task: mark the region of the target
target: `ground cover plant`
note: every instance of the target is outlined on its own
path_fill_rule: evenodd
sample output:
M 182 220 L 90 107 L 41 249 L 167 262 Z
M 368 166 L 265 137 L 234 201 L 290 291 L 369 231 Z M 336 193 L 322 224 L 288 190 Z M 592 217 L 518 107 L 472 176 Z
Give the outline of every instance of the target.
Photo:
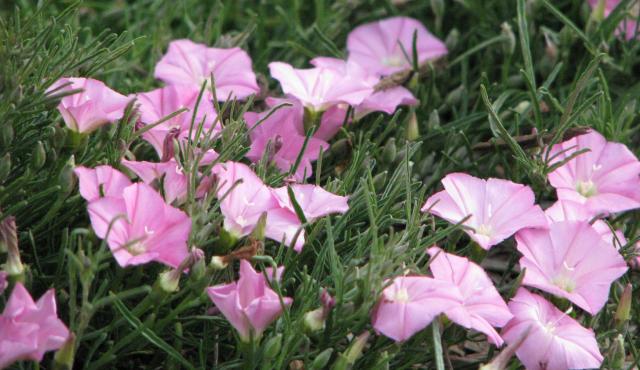
M 308 369 L 516 369 L 635 369 L 640 362 L 638 331 L 640 165 L 638 150 L 639 45 L 637 33 L 640 2 L 633 0 L 492 0 L 196 1 L 85 1 L 2 1 L 0 11 L 0 368 Z

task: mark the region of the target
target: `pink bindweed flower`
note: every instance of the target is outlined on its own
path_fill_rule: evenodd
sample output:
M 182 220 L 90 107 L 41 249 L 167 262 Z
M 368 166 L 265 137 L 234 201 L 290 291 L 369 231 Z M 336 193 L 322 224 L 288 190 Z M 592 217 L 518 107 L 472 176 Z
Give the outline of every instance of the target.
M 432 195 L 421 210 L 443 218 L 452 223 L 457 223 L 470 216 L 463 224 L 473 230 L 466 230 L 467 234 L 484 249 L 488 249 L 508 238 L 519 230 L 524 228 L 547 227 L 546 217 L 540 207 L 534 204 L 535 199 L 532 190 L 527 186 L 500 179 L 491 178 L 487 180 L 481 179 L 462 173 L 454 173 L 446 176 L 442 181 L 445 190 Z
M 199 90 L 204 82 L 209 80 L 213 73 L 217 99 L 224 102 L 230 98 L 243 99 L 260 91 L 249 55 L 238 47 L 228 49 L 214 48 L 185 39 L 173 40 L 169 45 L 167 52 L 156 65 L 154 76 L 168 84 L 174 85 L 188 85 Z
M 303 111 L 294 107 L 281 107 L 269 116 L 269 112 L 257 113 L 249 112 L 245 113 L 244 118 L 249 131 L 251 142 L 251 150 L 245 155 L 254 163 L 259 162 L 266 153 L 281 172 L 288 173 L 297 160 L 299 155 L 303 148 L 306 138 L 302 127 Z M 312 166 L 311 162 L 317 160 L 321 149 L 327 152 L 329 145 L 324 141 L 310 136 L 300 162 L 294 174 L 295 177 L 299 182 L 312 175 Z
M 517 248 L 523 255 L 519 262 L 522 269 L 526 268 L 523 285 L 531 286 L 569 300 L 594 316 L 604 306 L 607 301 L 611 284 L 628 270 L 625 261 L 611 244 L 604 241 L 588 222 L 580 221 L 565 221 L 550 224 L 548 230 L 538 230 L 528 229 L 520 231 L 516 236 Z
M 247 166 L 241 163 L 231 161 L 215 165 L 212 171 L 218 178 L 217 196 L 222 199 L 220 205 L 221 212 L 224 216 L 224 228 L 236 237 L 244 237 L 253 231 L 263 213 L 267 213 L 265 236 L 276 241 L 284 241 L 286 245 L 293 246 L 296 251 L 300 251 L 304 243 L 304 234 L 302 229 L 298 238 L 293 240 L 301 225 L 295 213 L 280 207 L 270 188 L 264 184 L 260 178 Z
M 74 171 L 79 180 L 79 190 L 82 197 L 88 202 L 96 200 L 103 197 L 121 197 L 123 189 L 132 184 L 128 177 L 110 166 L 103 165 L 93 168 L 93 169 L 81 166 L 76 167 Z
M 592 215 L 601 213 L 626 211 L 631 209 L 640 208 L 640 162 L 632 152 L 623 144 L 608 141 L 596 131 L 592 131 L 586 134 L 578 136 L 556 145 L 550 151 L 551 164 L 557 163 L 568 158 L 578 150 L 589 149 L 588 152 L 580 154 L 552 172 L 548 176 L 549 182 L 557 191 L 558 199 L 563 200 L 569 200 L 584 204 Z
M 348 201 L 348 197 L 336 195 L 325 190 L 321 187 L 310 184 L 292 184 L 291 188 L 297 203 L 298 203 L 308 222 L 312 222 L 321 217 L 334 213 L 345 213 L 349 210 Z M 272 190 L 280 206 L 289 210 L 295 213 L 295 209 L 289 196 L 288 188 L 286 186 L 278 188 Z
M 35 303 L 29 293 L 19 281 L 15 286 L 0 318 L 0 365 L 0 369 L 4 368 L 17 361 L 24 360 L 41 361 L 45 352 L 60 349 L 69 337 L 69 332 L 66 326 L 57 316 L 55 294 L 53 289 L 49 290 Z
M 414 19 L 406 17 L 392 17 L 361 25 L 352 30 L 348 36 L 347 43 L 348 57 L 363 67 L 372 74 L 381 75 L 388 75 L 404 69 L 411 68 L 410 58 L 413 52 L 413 44 L 414 32 L 417 32 L 416 47 L 419 63 L 445 56 L 448 52 L 444 43 L 431 34 L 422 23 Z
M 272 284 L 275 282 L 280 283 L 282 279 L 283 273 L 284 275 L 285 266 L 279 266 L 275 269 L 271 267 L 269 267 L 265 268 L 265 272 L 267 279 L 268 282 Z
M 605 221 L 597 219 L 593 221 L 594 217 L 584 205 L 576 202 L 564 200 L 566 201 L 558 201 L 546 210 L 545 211 L 550 223 L 565 221 L 586 221 L 590 223 L 593 228 L 602 238 L 605 242 L 609 243 L 617 249 L 621 246 L 624 246 L 627 242 L 622 231 L 618 230 L 613 232 Z
M 441 248 L 433 247 L 427 251 L 433 258 L 429 265 L 435 279 L 452 283 L 459 291 L 463 299 L 462 303 L 444 311 L 445 315 L 454 322 L 466 328 L 474 329 L 487 335 L 490 342 L 498 346 L 503 345 L 503 340 L 493 327 L 502 327 L 513 317 L 504 301 L 483 268 L 465 258 L 444 252 Z
M 531 330 L 515 353 L 527 370 L 555 370 L 600 368 L 603 360 L 593 331 L 583 327 L 575 320 L 558 309 L 539 295 L 532 294 L 521 287 L 508 305 L 514 317 L 503 329 L 501 334 L 505 341 L 510 344 L 516 342 L 526 330 Z
M 351 69 L 343 71 L 339 71 L 333 68 L 319 67 L 307 69 L 296 69 L 287 63 L 279 62 L 271 62 L 269 66 L 271 76 L 280 82 L 283 92 L 297 98 L 308 110 L 316 112 L 322 112 L 337 104 L 358 105 L 373 92 L 371 85 L 362 80 L 362 76 L 357 73 L 351 73 Z
M 248 261 L 241 259 L 240 264 L 239 280 L 233 283 L 214 286 L 207 288 L 207 293 L 212 301 L 238 332 L 242 341 L 247 342 L 254 338 L 260 338 L 265 329 L 282 314 L 284 308 L 291 305 L 293 301 L 290 297 L 282 297 L 283 306 L 277 293 L 270 288 L 262 273 L 256 272 Z
M 311 60 L 311 64 L 316 67 L 333 69 L 339 73 L 356 77 L 372 88 L 372 93 L 364 99 L 361 103 L 354 107 L 354 116 L 357 121 L 371 112 L 383 112 L 391 115 L 400 105 L 414 106 L 418 104 L 418 101 L 409 90 L 402 86 L 398 86 L 383 90 L 377 91 L 373 90 L 380 80 L 379 76 L 368 72 L 353 61 L 345 61 L 340 59 L 324 57 L 318 57 Z
M 89 78 L 80 78 L 70 77 L 68 78 L 61 78 L 54 83 L 46 92 L 50 94 L 58 94 L 78 89 L 83 91 L 63 97 L 57 107 L 64 120 L 67 127 L 71 130 L 80 133 L 89 133 L 104 125 L 115 121 L 122 118 L 125 108 L 131 99 L 112 90 L 106 86 L 103 82 Z
M 139 104 L 140 120 L 145 125 L 153 124 L 184 108 L 188 110 L 178 114 L 143 133 L 142 137 L 153 146 L 160 158 L 173 157 L 165 155 L 165 147 L 168 135 L 172 135 L 177 139 L 182 140 L 188 138 L 191 130 L 192 139 L 196 139 L 196 134 L 201 125 L 202 137 L 209 135 L 213 138 L 220 130 L 220 125 L 217 121 L 217 115 L 211 101 L 203 97 L 198 104 L 199 89 L 186 85 L 171 85 L 136 95 Z
M 117 262 L 123 267 L 142 264 L 154 261 L 163 263 L 175 269 L 188 255 L 187 241 L 191 230 L 191 220 L 184 212 L 165 203 L 160 194 L 148 185 L 141 183 L 135 183 L 125 188 L 121 197 L 106 197 L 93 201 L 88 205 L 88 209 L 92 226 L 97 236 L 106 240 Z
M 131 161 L 123 159 L 121 163 L 136 174 L 143 182 L 149 185 L 157 183 L 158 187 L 162 189 L 162 193 L 166 202 L 170 204 L 177 200 L 179 202 L 184 201 L 187 195 L 188 187 L 187 178 L 182 167 L 173 159 L 167 162 L 159 162 Z
M 406 340 L 429 325 L 438 315 L 461 304 L 463 300 L 457 288 L 448 282 L 437 280 L 424 276 L 397 276 L 390 285 L 382 291 L 381 296 L 372 313 L 372 324 L 375 330 L 396 341 L 401 342 Z

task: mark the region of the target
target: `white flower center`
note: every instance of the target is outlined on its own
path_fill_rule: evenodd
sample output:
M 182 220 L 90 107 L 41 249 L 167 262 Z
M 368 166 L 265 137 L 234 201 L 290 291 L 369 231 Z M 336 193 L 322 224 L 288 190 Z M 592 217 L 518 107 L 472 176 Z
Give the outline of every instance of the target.
M 489 237 L 491 236 L 493 231 L 491 226 L 490 225 L 482 224 L 476 228 L 476 233 L 482 235 Z
M 597 194 L 597 188 L 595 184 L 590 180 L 586 181 L 578 181 L 576 184 L 576 191 L 583 196 L 587 198 L 588 198 Z
M 142 254 L 146 252 L 146 247 L 140 242 L 136 242 L 132 244 L 126 249 L 130 252 L 129 253 L 135 256 Z
M 236 223 L 241 227 L 247 226 L 248 222 L 242 215 L 238 215 L 235 219 Z
M 409 301 L 409 294 L 406 288 L 402 288 L 398 290 L 395 293 L 393 300 L 396 302 L 401 303 L 405 303 Z
M 383 57 L 382 64 L 388 67 L 401 67 L 405 65 L 405 61 L 403 57 L 401 56 L 396 55 L 392 55 L 384 58 Z
M 553 284 L 566 292 L 571 293 L 575 290 L 576 286 L 575 280 L 570 276 L 571 272 L 575 270 L 575 267 L 571 267 L 567 266 L 566 262 L 564 262 L 563 267 L 563 271 L 552 280 Z

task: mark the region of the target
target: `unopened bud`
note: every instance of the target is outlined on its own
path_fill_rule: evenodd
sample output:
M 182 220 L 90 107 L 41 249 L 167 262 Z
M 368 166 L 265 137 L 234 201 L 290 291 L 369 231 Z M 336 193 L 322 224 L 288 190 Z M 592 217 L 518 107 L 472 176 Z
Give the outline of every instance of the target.
M 616 322 L 616 326 L 620 329 L 626 322 L 630 320 L 631 313 L 632 295 L 632 291 L 633 289 L 631 284 L 627 284 L 622 294 L 614 317 Z
M 320 300 L 322 304 L 324 317 L 326 318 L 331 310 L 335 306 L 336 302 L 334 297 L 330 295 L 327 289 L 323 289 L 322 294 L 321 292 Z
M 266 221 L 267 217 L 267 213 L 263 212 L 260 217 L 255 227 L 252 232 L 251 237 L 258 241 L 264 241 L 265 237 Z
M 445 39 L 445 44 L 448 50 L 451 51 L 451 50 L 455 49 L 459 42 L 460 37 L 460 33 L 457 28 L 453 28 L 449 33 Z
M 0 148 L 5 149 L 9 148 L 12 145 L 14 136 L 14 130 L 12 124 L 8 123 L 4 123 L 6 124 L 1 125 L 0 130 Z
M 596 5 L 593 9 L 591 13 L 591 17 L 594 21 L 599 22 L 603 21 L 605 17 L 605 12 L 606 4 L 607 0 L 598 0 Z
M 180 134 L 180 130 L 177 128 L 172 128 L 167 134 L 164 139 L 163 144 L 163 152 L 162 156 L 161 161 L 164 162 L 171 160 L 175 156 L 176 150 L 175 142 L 178 138 Z
M 430 114 L 429 116 L 428 123 L 428 129 L 431 130 L 435 130 L 440 128 L 440 117 L 438 112 L 435 108 Z
M 406 136 L 407 140 L 412 141 L 419 139 L 420 135 L 418 121 L 415 112 L 411 112 L 408 119 L 406 129 Z
M 158 283 L 161 289 L 166 292 L 170 293 L 178 291 L 179 287 L 181 272 L 176 269 L 172 269 L 164 272 L 159 275 L 158 279 Z
M 43 143 L 40 141 L 38 141 L 35 146 L 32 153 L 31 164 L 34 169 L 40 169 L 44 164 L 46 160 L 46 152 Z
M 506 55 L 513 55 L 516 45 L 516 39 L 512 29 L 509 23 L 505 22 L 501 24 L 501 33 L 505 38 L 502 44 L 503 48 L 503 53 Z
M 370 334 L 368 331 L 366 331 L 355 339 L 345 354 L 347 360 L 349 365 L 353 365 L 362 355 L 365 346 L 369 338 Z
M 10 174 L 11 170 L 11 166 L 12 166 L 10 153 L 6 153 L 1 159 L 0 157 L 0 183 L 2 183 L 6 181 Z
M 323 313 L 323 308 L 319 308 L 312 311 L 307 312 L 304 316 L 304 320 L 303 320 L 305 328 L 311 332 L 315 332 L 324 329 L 325 325 L 325 319 Z
M 67 162 L 63 167 L 59 175 L 59 184 L 64 194 L 69 194 L 74 189 L 76 182 L 76 176 L 74 175 L 75 161 L 74 156 L 71 156 Z
M 609 351 L 609 368 L 611 369 L 618 370 L 625 369 L 625 358 L 626 358 L 624 338 L 622 334 L 618 334 L 613 343 Z
M 0 222 L 0 243 L 2 246 L 0 249 L 4 249 L 8 252 L 7 261 L 2 268 L 10 277 L 20 277 L 24 272 L 24 267 L 21 261 L 20 254 L 18 247 L 17 232 L 15 221 L 15 217 L 9 216 Z
M 382 161 L 385 163 L 391 163 L 394 161 L 397 154 L 397 147 L 395 142 L 395 138 L 392 138 L 388 139 L 383 149 L 382 156 Z
M 431 8 L 435 16 L 436 20 L 436 28 L 439 30 L 441 27 L 445 11 L 445 4 L 444 0 L 432 0 L 430 1 L 431 5 Z
M 272 337 L 265 343 L 264 350 L 264 356 L 269 359 L 276 358 L 280 352 L 282 345 L 282 334 L 277 334 L 276 336 Z
M 53 370 L 69 370 L 73 369 L 76 339 L 75 335 L 72 333 L 70 333 L 68 339 L 60 349 L 55 353 L 54 358 L 54 363 Z
M 209 265 L 209 267 L 213 269 L 214 270 L 220 270 L 224 269 L 228 266 L 228 262 L 226 260 L 223 256 L 213 256 Z
M 328 348 L 321 352 L 314 360 L 311 365 L 310 370 L 320 370 L 325 369 L 333 353 L 333 348 Z
M 454 106 L 458 104 L 460 102 L 465 91 L 464 85 L 460 85 L 460 86 L 453 90 L 446 96 L 445 100 L 445 104 L 449 106 Z

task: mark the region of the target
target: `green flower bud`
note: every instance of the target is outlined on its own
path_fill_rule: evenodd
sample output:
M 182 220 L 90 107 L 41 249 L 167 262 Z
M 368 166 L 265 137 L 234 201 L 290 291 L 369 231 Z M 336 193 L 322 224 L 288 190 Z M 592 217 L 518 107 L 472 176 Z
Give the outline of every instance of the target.
M 71 156 L 60 172 L 58 179 L 59 185 L 61 186 L 63 194 L 69 194 L 74 189 L 76 182 L 76 177 L 73 171 L 75 167 L 75 161 L 74 156 Z
M 614 317 L 616 324 L 617 328 L 621 329 L 624 324 L 629 320 L 631 315 L 632 293 L 633 288 L 631 284 L 627 284 L 622 294 Z
M 445 39 L 445 44 L 448 50 L 450 51 L 454 49 L 455 49 L 459 42 L 460 34 L 459 30 L 455 28 L 450 31 L 450 32 Z
M 0 148 L 1 148 L 5 149 L 10 147 L 13 142 L 14 136 L 14 131 L 13 127 L 10 123 L 6 123 L 0 127 Z
M 46 160 L 46 152 L 43 143 L 40 141 L 38 141 L 35 146 L 32 153 L 31 162 L 32 167 L 37 170 L 41 168 L 44 164 Z
M 512 29 L 508 22 L 504 22 L 501 26 L 501 34 L 506 37 L 502 44 L 504 54 L 510 56 L 515 52 L 516 43 L 516 39 Z
M 8 178 L 10 174 L 11 170 L 11 166 L 12 166 L 10 153 L 6 153 L 0 160 L 0 183 L 1 183 L 5 182 Z
M 389 138 L 383 149 L 382 158 L 383 163 L 387 163 L 388 164 L 393 162 L 394 161 L 397 154 L 397 149 L 395 141 L 395 138 Z
M 303 322 L 305 327 L 308 331 L 313 332 L 319 331 L 324 329 L 325 325 L 325 320 L 322 307 L 317 309 L 307 312 L 304 316 Z
M 280 352 L 282 345 L 282 334 L 277 334 L 276 336 L 272 337 L 265 343 L 264 348 L 264 356 L 268 359 L 272 359 L 277 357 Z
M 72 370 L 74 362 L 75 348 L 76 339 L 74 333 L 70 333 L 69 337 L 62 347 L 55 353 L 54 357 L 54 361 L 53 370 Z
M 406 130 L 406 136 L 407 140 L 412 141 L 414 141 L 420 138 L 420 135 L 418 121 L 415 112 L 412 112 L 409 117 L 407 121 Z
M 181 272 L 175 269 L 171 269 L 161 273 L 158 277 L 158 284 L 162 290 L 168 293 L 172 293 L 178 291 L 179 287 L 180 278 Z
M 328 348 L 320 353 L 314 360 L 311 365 L 310 370 L 318 370 L 325 369 L 333 353 L 333 348 Z

